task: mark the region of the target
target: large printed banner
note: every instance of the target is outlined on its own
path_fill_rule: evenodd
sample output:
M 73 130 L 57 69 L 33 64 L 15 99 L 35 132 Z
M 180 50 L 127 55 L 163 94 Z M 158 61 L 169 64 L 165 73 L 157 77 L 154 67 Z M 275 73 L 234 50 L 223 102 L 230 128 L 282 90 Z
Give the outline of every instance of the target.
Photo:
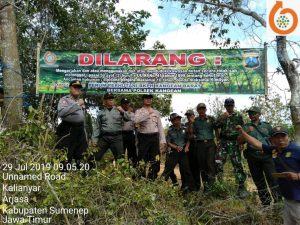
M 221 93 L 244 94 L 265 94 L 265 74 L 264 49 L 231 49 L 219 50 L 156 50 L 134 51 L 106 51 L 100 52 L 92 51 L 88 52 L 74 51 L 42 51 L 40 61 L 40 76 L 39 93 L 67 93 L 69 82 L 76 79 L 81 80 L 85 91 L 92 94 L 101 94 L 105 92 L 122 93 Z

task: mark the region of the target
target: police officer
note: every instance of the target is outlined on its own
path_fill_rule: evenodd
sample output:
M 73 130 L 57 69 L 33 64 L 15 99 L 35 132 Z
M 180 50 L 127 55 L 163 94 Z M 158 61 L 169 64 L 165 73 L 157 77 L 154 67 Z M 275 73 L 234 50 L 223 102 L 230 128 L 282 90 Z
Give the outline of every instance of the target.
M 195 157 L 197 161 L 197 177 L 194 178 L 200 188 L 200 173 L 201 175 L 204 186 L 204 191 L 208 190 L 210 185 L 214 182 L 215 178 L 215 163 L 216 145 L 214 139 L 215 138 L 214 131 L 216 129 L 215 118 L 206 114 L 207 109 L 205 103 L 199 103 L 197 106 L 197 111 L 199 115 L 195 120 L 192 127 L 193 131 L 194 138 L 196 143 L 195 150 Z
M 121 101 L 121 106 L 124 110 L 125 111 L 129 113 L 131 120 L 129 121 L 124 121 L 123 129 L 122 134 L 123 132 L 123 137 L 124 153 L 125 153 L 126 148 L 127 150 L 128 160 L 132 163 L 133 167 L 136 167 L 137 163 L 137 157 L 136 142 L 135 133 L 134 118 L 134 114 L 133 109 L 130 104 L 130 101 L 126 98 L 122 98 Z
M 122 132 L 124 120 L 128 121 L 131 119 L 129 113 L 124 110 L 121 106 L 116 107 L 114 101 L 115 96 L 111 93 L 105 93 L 103 103 L 103 108 L 100 109 L 97 116 L 97 121 L 95 127 L 94 135 L 93 140 L 94 144 L 98 143 L 98 150 L 93 157 L 97 160 L 100 160 L 109 148 L 112 152 L 115 160 L 121 159 L 124 155 L 123 141 Z
M 273 161 L 271 155 L 265 154 L 264 155 L 262 151 L 258 150 L 248 143 L 244 155 L 247 160 L 250 172 L 253 180 L 257 188 L 258 192 L 262 205 L 266 206 L 270 205 L 272 199 L 270 195 L 272 194 L 275 201 L 278 200 L 278 185 L 276 181 L 272 177 L 272 175 L 275 171 L 275 166 Z M 244 126 L 244 130 L 250 135 L 266 145 L 272 145 L 269 139 L 272 131 L 272 128 L 270 124 L 266 122 L 260 121 L 261 112 L 258 107 L 253 106 L 247 111 L 251 121 Z M 271 190 L 271 193 L 269 193 L 268 188 L 266 182 L 267 182 Z
M 62 120 L 58 127 L 56 132 L 58 140 L 57 145 L 58 148 L 67 148 L 67 162 L 72 164 L 72 159 L 75 159 L 78 167 L 81 160 L 83 156 L 83 154 L 86 150 L 88 146 L 86 133 L 84 125 L 85 116 L 84 113 L 85 105 L 84 100 L 80 98 L 82 86 L 80 80 L 75 80 L 70 82 L 69 86 L 70 90 L 70 94 L 61 98 L 58 104 L 58 115 Z M 65 165 L 64 171 L 65 170 L 71 167 Z
M 237 113 L 234 109 L 235 103 L 232 98 L 226 98 L 224 105 L 226 109 L 226 112 L 219 116 L 216 123 L 217 127 L 221 129 L 220 132 L 220 147 L 217 152 L 217 156 L 216 161 L 217 159 L 218 172 L 222 174 L 224 165 L 226 162 L 227 156 L 229 155 L 232 165 L 233 165 L 236 182 L 238 183 L 238 189 L 237 194 L 239 198 L 245 198 L 249 195 L 245 188 L 244 184 L 246 179 L 246 175 L 243 168 L 241 160 L 241 153 L 239 150 L 239 145 L 237 142 L 237 138 L 239 135 L 235 128 L 237 124 L 243 126 L 244 122 L 241 114 Z
M 168 155 L 166 162 L 164 171 L 162 175 L 163 175 L 167 181 L 171 173 L 172 174 L 177 163 L 179 163 L 181 176 L 185 178 L 182 181 L 182 189 L 185 191 L 194 190 L 194 183 L 192 175 L 190 170 L 188 158 L 186 152 L 188 152 L 189 148 L 188 138 L 187 133 L 185 127 L 181 126 L 181 117 L 176 113 L 172 113 L 170 116 L 170 120 L 172 123 L 168 130 L 166 141 L 167 141 L 167 146 L 171 148 L 171 151 L 167 153 Z
M 161 121 L 160 113 L 156 110 L 151 107 L 153 98 L 153 95 L 149 94 L 145 94 L 142 96 L 143 100 L 143 107 L 137 110 L 135 114 L 135 118 L 134 121 L 138 128 L 138 132 L 137 136 L 138 140 L 138 162 L 144 161 L 146 163 L 150 162 L 150 166 L 148 175 L 148 179 L 153 180 L 157 178 L 158 173 L 160 169 L 160 148 L 164 148 L 166 143 L 165 136 Z M 146 177 L 146 167 L 144 166 L 140 172 L 140 175 Z

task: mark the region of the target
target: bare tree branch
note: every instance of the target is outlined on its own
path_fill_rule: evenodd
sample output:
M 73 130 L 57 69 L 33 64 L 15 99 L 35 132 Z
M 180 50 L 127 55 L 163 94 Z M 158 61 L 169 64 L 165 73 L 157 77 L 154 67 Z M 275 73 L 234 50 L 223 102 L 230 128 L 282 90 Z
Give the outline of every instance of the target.
M 247 10 L 241 7 L 237 7 L 233 5 L 222 3 L 216 3 L 203 0 L 196 0 L 193 2 L 200 3 L 208 5 L 212 5 L 217 7 L 221 7 L 225 8 L 230 9 L 233 11 L 238 12 L 251 17 L 257 21 L 264 27 L 266 27 L 266 22 L 264 18 L 255 12 L 250 10 Z

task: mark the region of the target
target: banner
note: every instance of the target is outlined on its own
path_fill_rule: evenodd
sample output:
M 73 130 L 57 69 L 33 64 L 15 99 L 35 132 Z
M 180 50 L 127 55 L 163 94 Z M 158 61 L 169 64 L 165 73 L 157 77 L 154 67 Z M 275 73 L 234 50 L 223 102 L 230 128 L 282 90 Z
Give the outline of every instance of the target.
M 92 94 L 103 94 L 104 92 L 123 93 L 152 93 L 156 94 L 165 93 L 221 93 L 244 94 L 265 94 L 265 54 L 264 49 L 220 49 L 216 50 L 149 50 L 141 51 L 106 51 L 100 52 L 92 51 L 88 52 L 76 51 L 42 51 L 40 58 L 40 72 L 39 93 L 69 93 L 68 85 L 71 80 L 81 80 L 86 92 Z

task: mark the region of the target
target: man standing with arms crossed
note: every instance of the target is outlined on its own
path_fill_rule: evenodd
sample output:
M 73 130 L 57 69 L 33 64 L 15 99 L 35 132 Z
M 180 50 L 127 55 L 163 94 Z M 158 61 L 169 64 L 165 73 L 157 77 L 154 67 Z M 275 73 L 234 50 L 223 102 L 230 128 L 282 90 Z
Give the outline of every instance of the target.
M 148 179 L 153 180 L 157 178 L 160 167 L 160 148 L 164 148 L 166 144 L 165 134 L 162 126 L 160 114 L 157 110 L 153 109 L 151 105 L 152 105 L 153 95 L 149 94 L 145 94 L 142 96 L 143 100 L 143 107 L 137 110 L 135 114 L 135 118 L 134 121 L 138 128 L 138 132 L 137 136 L 138 140 L 138 162 L 144 161 L 144 163 L 150 163 L 150 166 L 148 175 Z M 140 172 L 140 176 L 146 177 L 146 165 Z

